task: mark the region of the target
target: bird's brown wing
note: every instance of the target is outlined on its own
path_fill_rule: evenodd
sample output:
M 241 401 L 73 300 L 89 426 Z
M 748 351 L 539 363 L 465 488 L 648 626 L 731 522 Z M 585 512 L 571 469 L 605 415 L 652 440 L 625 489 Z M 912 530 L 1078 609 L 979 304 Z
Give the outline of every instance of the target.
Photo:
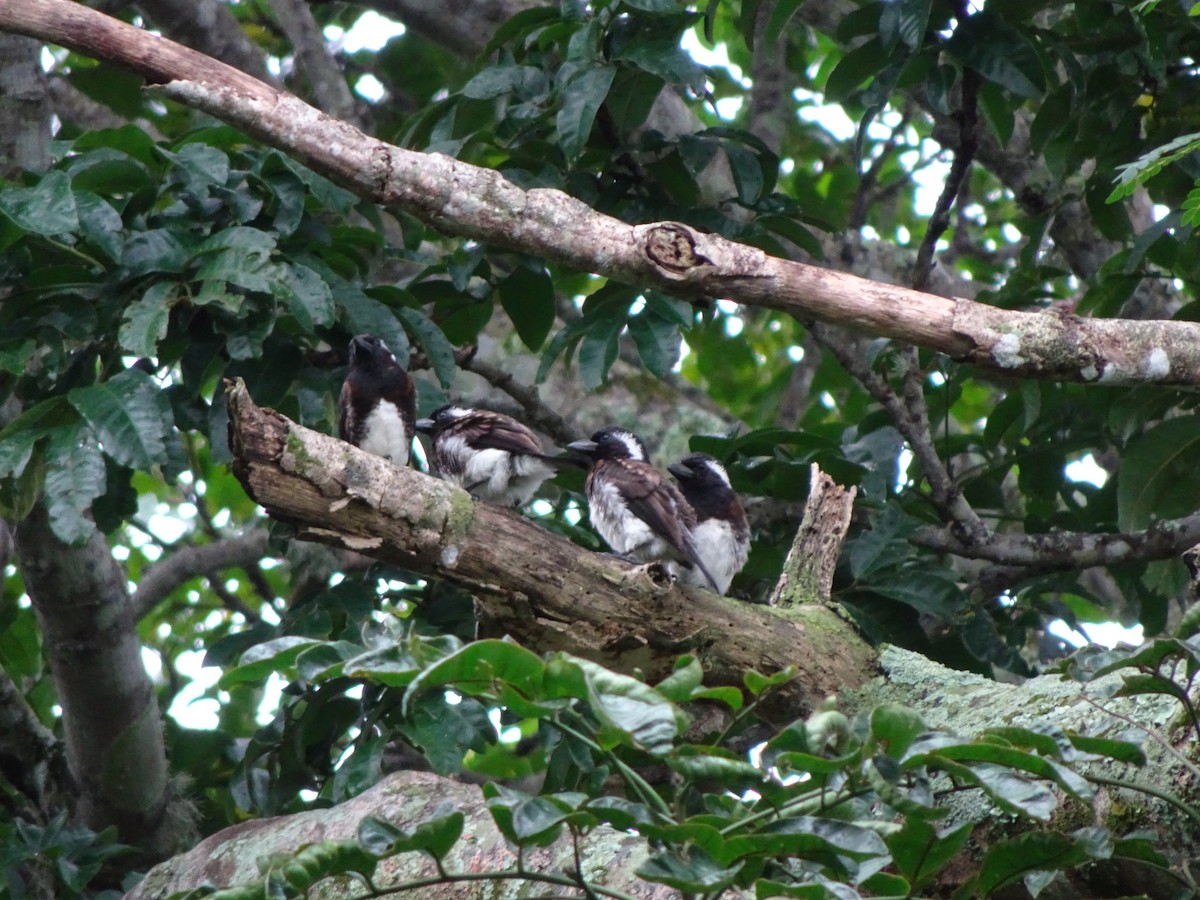
M 543 449 L 533 432 L 525 426 L 507 416 L 496 414 L 485 417 L 465 416 L 457 424 L 462 435 L 472 449 L 498 449 L 521 455 L 543 456 Z
M 716 593 L 721 593 L 714 578 L 700 559 L 690 531 L 696 524 L 696 515 L 680 490 L 649 464 L 636 460 L 619 459 L 607 461 L 612 473 L 613 482 L 624 499 L 630 511 L 666 540 L 685 558 L 702 572 Z

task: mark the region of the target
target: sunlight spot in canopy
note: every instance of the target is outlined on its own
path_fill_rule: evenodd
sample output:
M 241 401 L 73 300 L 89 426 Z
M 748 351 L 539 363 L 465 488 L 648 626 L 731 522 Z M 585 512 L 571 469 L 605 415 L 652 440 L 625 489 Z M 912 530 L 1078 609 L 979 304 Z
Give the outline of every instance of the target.
M 1138 624 L 1128 628 L 1116 622 L 1090 623 L 1079 623 L 1079 631 L 1073 630 L 1064 620 L 1056 619 L 1048 625 L 1047 630 L 1074 647 L 1080 647 L 1089 642 L 1110 648 L 1115 647 L 1119 642 L 1136 646 L 1142 644 L 1144 639 L 1142 626 Z
M 818 398 L 819 401 L 824 408 L 828 410 L 834 410 L 837 406 L 836 401 L 832 395 L 832 394 L 827 391 L 822 391 Z
M 1161 221 L 1164 218 L 1171 212 L 1171 208 L 1165 205 L 1159 204 L 1154 204 L 1152 208 L 1152 215 L 1155 222 Z
M 779 167 L 780 174 L 786 176 L 792 174 L 794 171 L 796 166 L 794 158 L 789 157 L 781 160 Z
M 459 705 L 463 699 L 462 695 L 461 695 L 456 692 L 451 690 L 446 690 L 444 696 L 445 702 L 449 705 Z
M 205 692 L 216 685 L 222 673 L 221 667 L 203 667 L 203 652 L 187 650 L 180 653 L 175 660 L 175 668 L 179 676 L 187 682 L 173 699 L 166 713 L 183 727 L 201 730 L 213 730 L 219 727 L 220 702 L 214 697 L 204 697 Z
M 504 726 L 502 722 L 502 709 L 494 707 L 488 710 L 488 718 L 496 732 L 499 741 L 510 744 L 516 744 L 522 737 L 522 733 L 519 727 L 514 725 L 510 726 Z
M 908 473 L 914 457 L 911 450 L 906 446 L 901 449 L 897 459 L 897 477 L 895 488 L 898 491 L 913 485 L 913 481 Z
M 387 94 L 386 87 L 373 75 L 368 73 L 361 76 L 354 83 L 354 92 L 361 97 L 371 103 L 377 103 L 383 100 Z
M 345 580 L 345 575 L 340 572 L 335 572 L 330 575 L 328 582 L 328 587 L 335 587 Z
M 1098 487 L 1103 487 L 1109 477 L 1108 472 L 1098 464 L 1092 454 L 1088 453 L 1079 459 L 1067 464 L 1064 468 L 1064 475 L 1073 482 L 1088 482 Z
M 929 384 L 935 387 L 941 387 L 945 385 L 946 379 L 942 372 L 935 371 L 931 371 L 927 378 Z
M 749 88 L 752 84 L 745 76 L 741 67 L 731 62 L 726 45 L 723 41 L 710 48 L 704 44 L 698 29 L 694 28 L 683 33 L 680 45 L 699 65 L 707 67 L 720 67 L 728 71 L 731 77 L 745 88 Z
M 270 603 L 265 602 L 260 605 L 259 615 L 262 621 L 269 625 L 280 625 L 281 619 L 278 613 Z
M 792 345 L 787 348 L 787 355 L 789 360 L 793 363 L 798 363 L 802 361 L 806 355 L 803 347 L 798 345 Z
M 152 681 L 159 681 L 163 673 L 162 658 L 158 652 L 146 646 L 141 646 L 141 656 L 144 669 Z
M 1010 223 L 1002 223 L 1001 229 L 1001 233 L 1005 240 L 1010 243 L 1018 243 L 1022 238 L 1022 233 L 1017 227 Z
M 361 50 L 380 51 L 390 39 L 403 35 L 407 31 L 404 25 L 374 11 L 368 11 L 363 13 L 349 29 L 344 31 L 336 26 L 328 26 L 324 32 L 327 39 L 338 44 L 340 49 L 347 53 L 356 53 Z
M 728 315 L 724 317 L 724 323 L 726 334 L 730 337 L 736 337 L 741 334 L 744 328 L 744 321 L 738 316 Z
M 628 314 L 636 316 L 644 310 L 646 306 L 646 301 L 644 295 L 640 295 L 635 298 L 629 308 Z
M 800 104 L 799 115 L 803 121 L 817 124 L 838 141 L 846 141 L 852 139 L 857 131 L 857 125 L 846 113 L 840 105 L 824 103 L 818 95 L 812 92 L 800 88 L 793 90 L 793 97 Z
M 130 556 L 130 552 L 129 548 L 121 545 L 117 545 L 112 548 L 112 555 L 114 559 L 120 562 L 124 562 L 128 560 Z
M 256 723 L 262 726 L 269 724 L 275 716 L 279 708 L 283 690 L 287 683 L 284 678 L 277 673 L 271 673 L 263 687 L 263 695 L 256 710 L 255 719 Z
M 907 245 L 911 240 L 911 234 L 908 228 L 902 225 L 898 225 L 895 232 L 897 243 Z

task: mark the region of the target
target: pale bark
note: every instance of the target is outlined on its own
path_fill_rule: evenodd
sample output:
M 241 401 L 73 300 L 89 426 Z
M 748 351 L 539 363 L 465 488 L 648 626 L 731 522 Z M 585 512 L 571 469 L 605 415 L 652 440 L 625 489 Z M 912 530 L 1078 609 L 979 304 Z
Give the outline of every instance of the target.
M 0 28 L 50 40 L 125 66 L 163 86 L 166 95 L 212 114 L 289 153 L 364 197 L 407 212 L 445 232 L 524 251 L 570 266 L 698 300 L 716 297 L 786 312 L 803 321 L 824 321 L 942 352 L 955 359 L 1013 376 L 1110 385 L 1131 384 L 1200 385 L 1200 326 L 1190 322 L 1085 319 L 1059 310 L 1037 313 L 1003 310 L 970 301 L 942 298 L 768 256 L 760 250 L 670 222 L 631 226 L 595 211 L 559 190 L 522 190 L 496 173 L 439 155 L 410 151 L 375 140 L 292 97 L 208 58 L 65 0 L 13 0 L 0 9 Z

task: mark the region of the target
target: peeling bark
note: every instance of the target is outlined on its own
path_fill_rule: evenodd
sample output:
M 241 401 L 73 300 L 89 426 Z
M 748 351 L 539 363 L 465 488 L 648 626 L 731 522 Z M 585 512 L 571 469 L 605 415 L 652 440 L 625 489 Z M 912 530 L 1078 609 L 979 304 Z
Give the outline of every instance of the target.
M 966 300 L 943 298 L 773 257 L 759 250 L 671 222 L 630 227 L 555 189 L 522 190 L 496 173 L 437 154 L 418 153 L 384 143 L 234 69 L 67 0 L 12 0 L 0 9 L 0 28 L 52 41 L 129 68 L 162 87 L 166 96 L 210 113 L 287 152 L 361 196 L 410 213 L 445 232 L 517 249 L 583 270 L 699 300 L 717 297 L 785 312 L 803 321 L 829 321 L 858 332 L 880 335 L 944 353 L 958 360 L 1013 376 L 1110 385 L 1127 384 L 1200 385 L 1200 325 L 1189 322 L 1086 319 L 1059 311 L 1033 313 L 998 309 Z
M 810 468 L 810 486 L 802 521 L 784 564 L 781 576 L 768 601 L 773 606 L 791 607 L 799 603 L 811 602 L 827 604 L 831 602 L 833 577 L 850 522 L 857 487 L 843 488 L 814 463 Z
M 465 491 L 411 469 L 397 467 L 334 438 L 298 426 L 276 412 L 256 406 L 240 383 L 230 394 L 231 436 L 235 473 L 251 495 L 275 518 L 297 524 L 302 537 L 356 550 L 426 576 L 450 580 L 474 592 L 490 625 L 501 629 L 537 652 L 568 651 L 622 672 L 642 671 L 651 682 L 668 675 L 680 653 L 694 653 L 704 666 L 708 683 L 741 686 L 744 672 L 751 667 L 769 673 L 794 665 L 801 676 L 775 694 L 767 714 L 787 722 L 809 711 L 826 696 L 861 684 L 875 675 L 874 652 L 834 610 L 817 604 L 784 611 L 748 604 L 664 582 L 656 567 L 638 567 L 579 547 L 504 509 L 473 501 Z

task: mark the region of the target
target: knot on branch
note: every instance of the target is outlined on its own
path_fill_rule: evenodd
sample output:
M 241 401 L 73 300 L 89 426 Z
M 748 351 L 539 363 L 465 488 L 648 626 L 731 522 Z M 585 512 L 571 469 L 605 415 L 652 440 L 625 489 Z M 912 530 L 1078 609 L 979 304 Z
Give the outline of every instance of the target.
M 650 261 L 669 275 L 676 277 L 687 274 L 691 270 L 704 265 L 710 265 L 711 261 L 697 251 L 693 233 L 687 227 L 674 223 L 659 223 L 647 227 L 643 239 L 643 252 Z

